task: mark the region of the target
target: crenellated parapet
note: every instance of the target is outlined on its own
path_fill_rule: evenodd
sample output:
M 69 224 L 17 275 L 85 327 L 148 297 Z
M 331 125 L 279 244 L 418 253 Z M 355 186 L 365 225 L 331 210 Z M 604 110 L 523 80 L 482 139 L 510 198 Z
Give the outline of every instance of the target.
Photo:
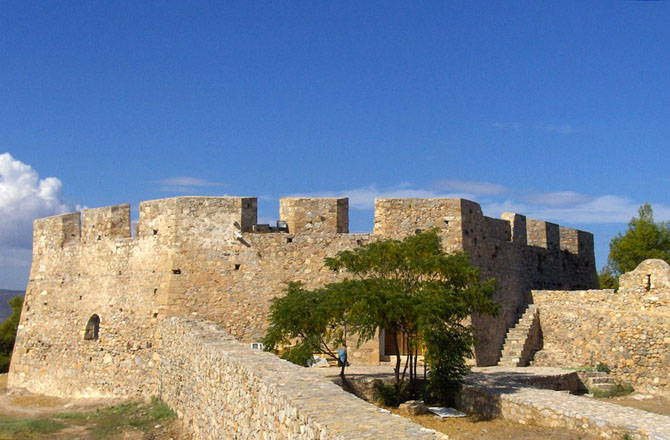
M 376 199 L 373 236 L 398 238 L 424 230 L 438 228 L 448 251 L 462 250 L 471 251 L 486 240 L 511 243 L 554 252 L 561 250 L 588 258 L 593 256 L 593 235 L 587 232 L 561 226 L 546 221 L 531 219 L 516 213 L 504 212 L 499 219 L 484 216 L 479 204 L 465 199 L 380 199 Z M 349 232 L 348 198 L 280 198 L 279 220 L 286 223 L 284 230 L 257 224 L 257 199 L 253 197 L 176 197 L 142 202 L 139 207 L 139 221 L 137 227 L 137 238 L 157 237 L 160 241 L 199 236 L 207 237 L 221 242 L 228 241 L 237 233 L 264 232 L 287 232 L 291 234 L 341 234 Z M 61 247 L 68 243 L 80 242 L 89 243 L 110 239 L 122 239 L 131 237 L 130 205 L 125 204 L 84 210 L 80 213 L 72 213 L 35 220 L 34 243 L 37 250 Z
M 465 250 L 480 244 L 484 240 L 492 240 L 554 251 L 564 250 L 574 254 L 593 255 L 593 237 L 591 233 L 561 226 L 547 221 L 531 219 L 517 213 L 503 212 L 500 219 L 484 216 L 479 204 L 463 199 L 377 199 L 375 205 L 375 213 L 374 234 L 396 237 L 414 233 L 421 230 L 436 228 L 443 231 L 445 237 L 462 244 Z

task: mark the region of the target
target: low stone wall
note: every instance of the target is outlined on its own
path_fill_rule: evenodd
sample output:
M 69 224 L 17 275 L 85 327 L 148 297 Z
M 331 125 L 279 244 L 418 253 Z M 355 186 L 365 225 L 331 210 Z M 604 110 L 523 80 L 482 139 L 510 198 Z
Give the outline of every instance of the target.
M 520 384 L 502 383 L 483 385 L 466 382 L 458 396 L 457 407 L 463 411 L 480 415 L 485 418 L 500 417 L 518 423 L 568 429 L 601 438 L 662 439 L 669 438 L 670 430 L 670 417 L 664 416 L 583 397 L 559 392 L 528 387 Z
M 396 416 L 390 415 L 344 391 L 315 372 L 286 362 L 271 354 L 250 349 L 238 342 L 216 324 L 179 318 L 168 318 L 160 322 L 162 337 L 159 392 L 161 398 L 175 410 L 195 439 L 231 438 L 250 439 L 395 439 L 437 439 L 446 437 Z
M 616 380 L 631 383 L 637 390 L 656 391 L 670 391 L 670 308 L 658 305 L 658 295 L 653 292 L 635 296 L 626 291 L 600 290 L 582 291 L 533 291 L 533 301 L 539 308 L 541 328 L 543 337 L 543 349 L 536 354 L 533 365 L 570 367 L 593 366 L 602 362 L 608 366 Z

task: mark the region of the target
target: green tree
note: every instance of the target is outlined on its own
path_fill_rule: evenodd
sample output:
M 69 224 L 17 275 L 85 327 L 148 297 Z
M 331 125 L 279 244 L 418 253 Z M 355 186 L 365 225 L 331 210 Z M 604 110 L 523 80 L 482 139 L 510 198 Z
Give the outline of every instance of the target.
M 463 253 L 448 255 L 444 254 L 437 231 L 427 231 L 401 240 L 384 240 L 368 244 L 350 251 L 342 251 L 333 258 L 326 259 L 326 265 L 332 270 L 345 272 L 352 277 L 312 291 L 301 291 L 301 300 L 285 299 L 292 295 L 290 284 L 286 296 L 273 300 L 270 320 L 271 324 L 265 341 L 269 349 L 297 337 L 298 341 L 287 351 L 302 350 L 307 346 L 330 355 L 324 348 L 324 341 L 346 343 L 346 334 L 356 336 L 358 345 L 371 339 L 383 329 L 388 334 L 395 334 L 396 353 L 401 353 L 401 343 L 406 346 L 407 355 L 403 367 L 401 357 L 397 355 L 395 369 L 395 391 L 399 395 L 407 379 L 410 395 L 416 395 L 418 374 L 417 363 L 421 347 L 428 367 L 429 383 L 436 399 L 441 400 L 447 391 L 467 372 L 464 358 L 472 356 L 473 332 L 462 321 L 474 312 L 489 314 L 497 312 L 497 305 L 489 299 L 495 288 L 492 280 L 480 282 L 478 270 L 469 264 L 469 257 Z M 343 325 L 346 330 L 338 333 L 335 329 Z M 320 340 L 315 337 L 316 333 L 325 336 Z
M 314 354 L 323 354 L 337 360 L 337 347 L 347 347 L 348 307 L 347 298 L 340 296 L 338 290 L 331 287 L 309 290 L 303 289 L 301 282 L 289 282 L 285 291 L 285 295 L 273 299 L 270 310 L 271 316 L 271 323 L 263 341 L 266 350 L 275 350 L 281 347 L 283 351 L 282 358 L 306 367 L 312 359 Z M 345 364 L 342 364 L 340 376 L 344 377 Z
M 17 296 L 10 299 L 8 303 L 12 308 L 12 313 L 0 326 L 0 373 L 4 373 L 8 372 L 13 349 L 23 304 L 23 297 Z
M 602 289 L 618 289 L 619 285 L 618 274 L 616 274 L 609 264 L 608 266 L 603 267 L 599 274 L 598 273 L 599 287 Z
M 611 240 L 608 261 L 608 267 L 601 272 L 601 281 L 604 271 L 616 276 L 634 270 L 644 259 L 660 259 L 670 262 L 670 223 L 666 222 L 655 223 L 652 208 L 648 202 L 638 209 L 638 217 L 633 217 L 629 223 L 625 234 L 619 234 Z

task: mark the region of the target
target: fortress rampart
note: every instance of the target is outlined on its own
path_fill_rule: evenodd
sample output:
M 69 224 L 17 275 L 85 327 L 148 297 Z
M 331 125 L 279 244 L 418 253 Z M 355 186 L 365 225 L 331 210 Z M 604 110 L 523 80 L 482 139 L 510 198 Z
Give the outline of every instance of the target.
M 592 234 L 506 212 L 500 220 L 484 216 L 478 203 L 462 199 L 376 199 L 373 233 L 349 233 L 347 198 L 285 198 L 280 201 L 279 220 L 286 222 L 275 225 L 257 225 L 257 199 L 252 197 L 180 197 L 140 203 L 137 234 L 132 237 L 129 204 L 102 208 L 35 220 L 33 262 L 9 377 L 10 387 L 21 387 L 44 394 L 76 396 L 155 394 L 161 359 L 161 319 L 178 316 L 214 321 L 243 343 L 261 340 L 266 328 L 270 299 L 281 294 L 285 282 L 299 280 L 311 288 L 342 279 L 345 275 L 324 268 L 324 258 L 374 240 L 403 237 L 431 228 L 437 228 L 447 252 L 466 251 L 485 278 L 496 277 L 498 289 L 493 299 L 502 305 L 499 317 L 471 317 L 477 334 L 476 359 L 479 366 L 496 364 L 505 334 L 531 299 L 532 289 L 588 289 L 597 287 Z M 381 336 L 351 353 L 351 363 L 375 364 L 388 358 Z M 97 319 L 97 337 L 89 337 Z
M 662 260 L 645 260 L 633 271 L 620 276 L 620 289 L 565 291 L 533 291 L 534 303 L 540 308 L 540 320 L 543 337 L 543 349 L 536 354 L 533 364 L 541 366 L 585 367 L 605 363 L 617 380 L 630 383 L 638 390 L 659 391 L 670 391 L 670 285 L 670 266 Z

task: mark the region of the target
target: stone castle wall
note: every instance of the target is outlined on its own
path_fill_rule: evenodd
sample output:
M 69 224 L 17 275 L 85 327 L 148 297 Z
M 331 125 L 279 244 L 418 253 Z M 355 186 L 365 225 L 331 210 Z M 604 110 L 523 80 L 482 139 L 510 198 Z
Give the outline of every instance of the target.
M 159 395 L 175 411 L 195 440 L 222 438 L 250 439 L 255 438 L 326 439 L 358 439 L 369 438 L 398 439 L 436 439 L 446 437 L 401 418 L 382 412 L 372 405 L 343 390 L 314 371 L 291 364 L 269 353 L 253 350 L 241 344 L 216 324 L 179 318 L 170 318 L 161 321 L 162 338 Z
M 534 365 L 551 366 L 594 366 L 601 362 L 607 365 L 618 380 L 630 383 L 637 389 L 653 391 L 661 390 L 670 391 L 670 266 L 660 260 L 647 260 L 639 265 L 636 270 L 620 276 L 620 290 L 550 291 L 533 291 L 533 298 L 540 311 L 540 322 L 543 335 L 543 349 L 536 354 Z
M 331 271 L 323 266 L 324 258 L 375 240 L 401 237 L 434 227 L 438 229 L 447 252 L 467 251 L 484 278 L 496 277 L 498 287 L 494 299 L 501 304 L 501 314 L 493 318 L 472 317 L 478 339 L 476 353 L 478 365 L 495 365 L 505 333 L 530 300 L 530 289 L 591 288 L 597 285 L 591 234 L 545 223 L 541 228 L 527 226 L 535 223 L 518 214 L 506 213 L 501 220 L 484 217 L 478 204 L 463 199 L 377 199 L 374 230 L 371 234 L 348 234 L 347 199 L 313 199 L 291 198 L 280 200 L 280 216 L 288 225 L 288 231 L 257 232 L 256 198 L 222 197 L 181 197 L 141 203 L 137 237 L 131 237 L 128 204 L 42 219 L 35 222 L 33 263 L 9 378 L 10 385 L 52 395 L 100 395 L 150 394 L 156 385 L 152 377 L 159 365 L 155 348 L 162 340 L 157 324 L 168 316 L 184 316 L 217 322 L 240 341 L 259 341 L 265 332 L 271 299 L 281 294 L 287 281 L 303 281 L 308 288 L 343 279 L 346 274 Z M 351 363 L 377 364 L 382 357 L 384 342 L 376 338 L 350 354 Z M 99 340 L 83 340 L 87 321 L 96 313 L 100 318 Z
M 82 397 L 150 394 L 156 365 L 153 354 L 155 316 L 157 312 L 157 300 L 154 288 L 160 284 L 158 261 L 167 261 L 168 251 L 153 240 L 137 240 L 130 237 L 130 217 L 128 204 L 117 207 L 86 210 L 80 218 L 79 213 L 37 220 L 35 224 L 33 263 L 11 365 L 11 386 L 22 387 L 38 393 Z M 101 317 L 99 340 L 84 340 L 86 325 L 93 314 Z M 138 377 L 148 378 L 139 382 Z

